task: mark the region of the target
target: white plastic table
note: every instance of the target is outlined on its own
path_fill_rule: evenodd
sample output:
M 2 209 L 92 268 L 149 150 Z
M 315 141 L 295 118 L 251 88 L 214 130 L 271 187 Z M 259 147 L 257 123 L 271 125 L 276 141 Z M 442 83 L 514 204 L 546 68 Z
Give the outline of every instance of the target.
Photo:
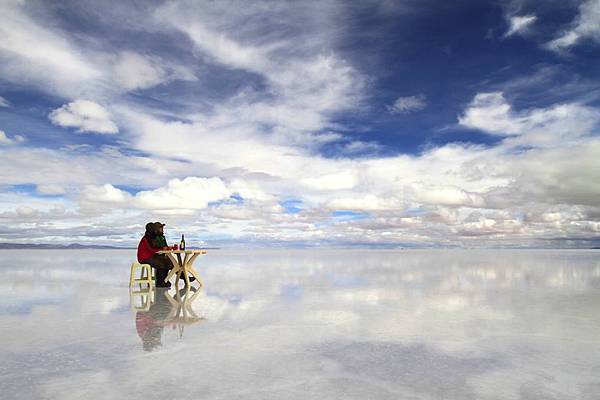
M 170 271 L 164 281 L 168 282 L 173 275 L 177 274 L 177 283 L 181 273 L 183 275 L 186 283 L 189 287 L 189 273 L 195 278 L 201 286 L 204 286 L 197 272 L 193 267 L 194 260 L 200 255 L 206 254 L 208 251 L 199 249 L 200 250 L 164 250 L 158 251 L 158 254 L 165 254 L 172 262 L 174 266 Z

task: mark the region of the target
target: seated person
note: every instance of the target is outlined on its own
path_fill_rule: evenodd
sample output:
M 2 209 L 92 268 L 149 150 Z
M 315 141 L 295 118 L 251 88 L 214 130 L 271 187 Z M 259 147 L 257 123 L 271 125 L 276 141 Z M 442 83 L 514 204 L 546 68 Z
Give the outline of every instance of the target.
M 160 250 L 170 249 L 166 245 L 166 241 L 163 234 L 162 239 L 164 242 L 165 246 L 158 246 L 163 243 L 157 237 L 163 229 L 161 224 L 159 232 L 156 223 L 148 223 L 146 226 L 146 231 L 138 246 L 137 255 L 138 262 L 151 265 L 152 267 L 156 269 L 156 287 L 169 287 L 171 286 L 170 282 L 164 282 L 169 270 L 173 268 L 173 264 L 167 256 L 163 254 L 156 254 Z
M 163 282 L 168 275 L 168 271 L 174 267 L 170 259 L 165 254 L 156 254 L 161 250 L 171 250 L 172 248 L 168 246 L 164 234 L 164 224 L 157 222 L 146 224 L 146 231 L 138 246 L 138 251 L 137 255 L 138 261 L 143 264 L 148 264 L 156 269 L 156 287 L 171 287 L 170 282 Z M 190 282 L 195 281 L 195 277 L 189 277 Z M 182 273 L 179 279 L 184 279 Z

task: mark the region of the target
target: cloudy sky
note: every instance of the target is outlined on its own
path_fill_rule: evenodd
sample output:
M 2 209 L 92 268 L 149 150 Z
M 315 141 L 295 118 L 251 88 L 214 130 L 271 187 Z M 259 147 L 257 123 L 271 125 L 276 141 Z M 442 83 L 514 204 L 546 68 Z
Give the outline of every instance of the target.
M 3 0 L 0 7 L 0 242 L 136 244 L 147 221 L 160 220 L 167 223 L 167 237 L 172 241 L 184 232 L 190 244 L 264 246 L 588 247 L 600 245 L 600 0 L 441 1 L 437 0 L 277 1 L 68 1 L 56 2 Z

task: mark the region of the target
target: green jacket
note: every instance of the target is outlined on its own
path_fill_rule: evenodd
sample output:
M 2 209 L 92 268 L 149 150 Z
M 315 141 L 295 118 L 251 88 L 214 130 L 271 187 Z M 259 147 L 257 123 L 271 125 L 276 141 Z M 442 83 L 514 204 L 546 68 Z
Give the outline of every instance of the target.
M 152 247 L 157 248 L 168 247 L 166 239 L 164 235 L 157 235 L 154 239 L 152 245 Z

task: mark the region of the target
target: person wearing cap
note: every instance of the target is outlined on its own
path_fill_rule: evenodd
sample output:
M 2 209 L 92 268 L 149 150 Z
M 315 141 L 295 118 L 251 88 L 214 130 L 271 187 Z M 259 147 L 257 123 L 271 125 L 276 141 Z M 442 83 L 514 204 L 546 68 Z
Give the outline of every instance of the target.
M 169 270 L 174 267 L 171 261 L 165 254 L 157 254 L 158 251 L 171 249 L 167 245 L 163 230 L 164 225 L 158 222 L 154 223 L 151 222 L 145 225 L 146 230 L 144 235 L 140 241 L 138 246 L 137 255 L 138 263 L 151 265 L 156 271 L 156 287 L 171 287 L 170 282 L 164 282 Z
M 164 226 L 166 225 L 160 222 L 154 222 L 155 236 L 154 238 L 153 247 L 158 248 L 164 248 L 168 247 L 165 236 L 164 235 Z

